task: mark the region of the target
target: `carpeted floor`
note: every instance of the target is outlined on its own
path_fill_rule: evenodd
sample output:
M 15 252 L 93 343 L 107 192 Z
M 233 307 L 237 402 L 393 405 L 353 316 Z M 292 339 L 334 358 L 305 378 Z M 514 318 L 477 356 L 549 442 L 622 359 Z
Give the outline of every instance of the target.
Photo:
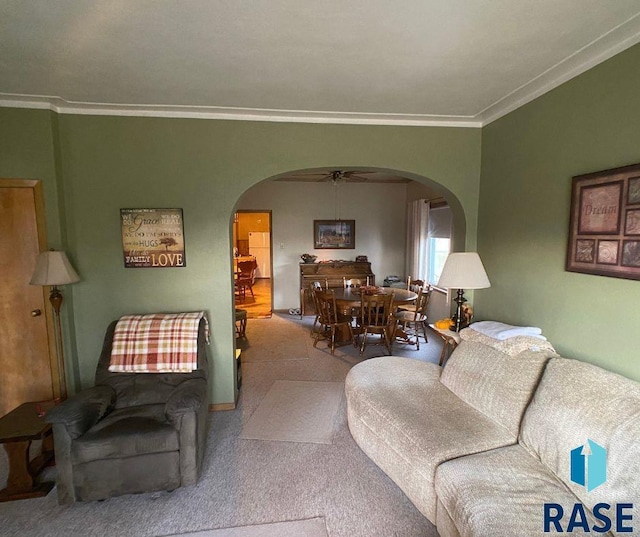
M 302 537 L 327 537 L 327 533 L 325 523 L 323 518 L 319 517 L 313 519 L 256 525 L 205 531 L 176 534 L 166 537 L 176 537 L 179 535 L 182 537 Z
M 46 498 L 0 503 L 0 536 L 89 536 L 135 537 L 157 536 L 294 521 L 323 517 L 329 537 L 437 537 L 436 530 L 415 508 L 398 488 L 357 446 L 349 433 L 343 396 L 334 423 L 333 444 L 325 444 L 241 439 L 241 431 L 276 381 L 281 380 L 343 383 L 348 370 L 361 360 L 353 345 L 340 347 L 332 357 L 322 341 L 313 349 L 309 329 L 313 318 L 276 314 L 270 319 L 249 320 L 243 356 L 243 384 L 238 408 L 232 411 L 212 413 L 209 422 L 209 435 L 200 479 L 197 485 L 173 491 L 124 496 L 100 502 L 81 503 L 63 507 L 58 506 L 55 488 Z M 414 347 L 396 347 L 393 354 L 437 362 L 441 345 L 435 336 L 417 352 Z M 6 457 L 0 454 L 0 488 L 6 480 Z M 365 350 L 365 358 L 383 355 L 382 346 Z M 296 344 L 296 352 L 276 350 L 287 342 Z

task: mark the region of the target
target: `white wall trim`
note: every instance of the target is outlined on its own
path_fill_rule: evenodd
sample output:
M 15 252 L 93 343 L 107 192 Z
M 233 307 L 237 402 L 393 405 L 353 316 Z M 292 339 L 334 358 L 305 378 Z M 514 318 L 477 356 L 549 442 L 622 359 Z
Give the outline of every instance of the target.
M 70 102 L 58 97 L 5 94 L 0 93 L 0 107 L 47 109 L 62 114 L 182 118 L 255 121 L 309 123 L 415 126 L 431 126 L 477 128 L 483 127 L 479 121 L 469 116 L 447 116 L 408 114 L 385 114 L 313 111 L 260 109 L 221 107 L 138 105 L 120 105 L 105 103 L 92 103 Z

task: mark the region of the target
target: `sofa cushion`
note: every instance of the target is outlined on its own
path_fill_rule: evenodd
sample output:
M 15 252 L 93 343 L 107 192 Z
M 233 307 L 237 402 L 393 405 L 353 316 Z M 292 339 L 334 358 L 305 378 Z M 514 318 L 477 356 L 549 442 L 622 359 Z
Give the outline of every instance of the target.
M 164 405 L 143 405 L 137 407 L 115 410 L 107 416 L 72 444 L 71 455 L 74 463 L 82 463 L 102 459 L 123 458 L 153 453 L 175 451 L 179 450 L 179 440 L 178 431 L 161 417 L 164 415 Z
M 589 506 L 600 502 L 613 503 L 634 502 L 635 509 L 631 512 L 635 521 L 640 521 L 640 412 L 640 384 L 596 366 L 575 360 L 556 358 L 549 362 L 535 395 L 524 416 L 519 442 L 541 460 L 543 464 L 562 480 L 581 501 Z M 570 481 L 570 465 L 571 451 L 586 443 L 588 438 L 607 449 L 607 474 L 605 483 L 588 492 L 585 487 Z
M 468 405 L 439 382 L 440 368 L 434 364 L 398 357 L 383 357 L 368 360 L 353 367 L 347 376 L 345 388 L 348 408 L 348 422 L 353 437 L 364 452 L 399 486 L 422 513 L 434 523 L 436 512 L 436 497 L 433 483 L 437 466 L 444 461 L 461 456 L 515 443 L 516 435 L 491 420 L 481 412 Z
M 442 373 L 441 382 L 462 400 L 503 426 L 517 437 L 522 416 L 526 406 L 530 400 L 539 380 L 546 362 L 553 353 L 549 351 L 540 352 L 526 351 L 514 357 L 479 342 L 463 340 L 450 357 Z
M 505 537 L 543 535 L 544 503 L 549 502 L 560 504 L 564 508 L 563 529 L 566 529 L 569 517 L 577 498 L 537 459 L 519 445 L 514 445 L 441 463 L 437 471 L 435 485 L 439 503 L 437 520 L 438 530 L 443 535 L 450 535 L 451 520 L 461 537 L 478 536 Z M 589 511 L 585 510 L 589 526 L 596 526 L 596 520 Z M 571 535 L 590 535 L 578 529 L 574 529 Z

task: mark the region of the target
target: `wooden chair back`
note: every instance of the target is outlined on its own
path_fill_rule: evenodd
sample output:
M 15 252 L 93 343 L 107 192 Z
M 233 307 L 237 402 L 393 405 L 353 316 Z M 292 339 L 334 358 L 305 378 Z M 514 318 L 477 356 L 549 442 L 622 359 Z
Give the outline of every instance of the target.
M 432 287 L 430 285 L 426 287 L 419 287 L 417 291 L 418 295 L 414 304 L 415 308 L 414 320 L 418 320 L 422 317 L 427 317 L 427 312 L 429 304 L 432 291 Z
M 423 287 L 425 285 L 423 280 L 417 279 L 413 279 L 409 276 L 407 280 L 407 289 L 412 291 L 417 292 L 417 291 L 419 287 Z
M 239 278 L 247 279 L 251 279 L 253 280 L 256 268 L 257 268 L 257 263 L 254 259 L 249 261 L 244 261 L 238 262 L 238 269 L 240 273 Z
M 426 316 L 433 288 L 430 284 L 428 286 L 420 288 L 421 292 L 420 295 L 416 301 L 416 310 L 420 313 Z
M 310 291 L 315 311 L 316 311 L 316 321 L 320 319 L 320 305 L 319 301 L 318 294 L 323 292 L 323 290 L 319 283 L 320 282 L 315 282 L 310 285 Z
M 312 291 L 314 295 L 314 299 L 320 323 L 328 326 L 338 324 L 339 321 L 338 316 L 338 311 L 335 298 L 335 292 L 332 290 L 325 291 L 314 288 Z
M 388 326 L 392 321 L 394 295 L 392 293 L 388 294 L 374 294 L 370 295 L 362 294 L 361 299 L 360 315 L 359 324 L 363 327 L 379 327 Z

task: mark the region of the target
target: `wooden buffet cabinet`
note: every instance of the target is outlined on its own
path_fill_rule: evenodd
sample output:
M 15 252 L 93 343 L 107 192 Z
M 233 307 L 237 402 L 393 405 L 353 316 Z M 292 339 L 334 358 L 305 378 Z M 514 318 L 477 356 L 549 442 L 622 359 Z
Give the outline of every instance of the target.
M 371 262 L 343 261 L 328 261 L 330 262 L 310 263 L 300 263 L 300 305 L 301 315 L 305 316 L 305 312 L 313 312 L 314 310 L 312 298 L 310 294 L 310 285 L 315 281 L 320 281 L 323 287 L 327 286 L 330 288 L 341 288 L 343 285 L 343 278 L 350 279 L 356 278 L 361 279 L 363 284 L 369 279 L 369 285 L 375 285 L 375 276 L 371 270 Z

